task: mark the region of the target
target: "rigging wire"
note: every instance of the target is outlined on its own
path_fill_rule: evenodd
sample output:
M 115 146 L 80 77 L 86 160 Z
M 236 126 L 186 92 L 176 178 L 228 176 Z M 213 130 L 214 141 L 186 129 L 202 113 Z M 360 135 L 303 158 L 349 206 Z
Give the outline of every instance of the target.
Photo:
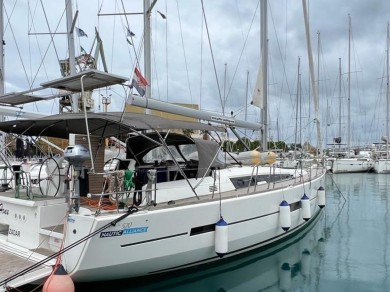
M 37 41 L 40 54 L 41 54 L 41 62 L 34 77 L 30 79 L 28 76 L 27 70 L 20 51 L 18 43 L 16 40 L 15 34 L 11 24 L 10 19 L 12 15 L 15 8 L 15 5 L 10 13 L 12 14 L 8 14 L 8 13 L 5 7 L 4 6 L 4 11 L 6 15 L 7 19 L 7 27 L 9 26 L 10 29 L 14 40 L 19 57 L 19 58 L 21 62 L 24 73 L 30 89 L 32 88 L 35 81 L 42 66 L 45 68 L 44 64 L 44 59 L 47 54 L 51 44 L 52 42 L 57 56 L 58 60 L 58 56 L 56 48 L 53 41 L 53 33 L 51 33 L 50 31 L 51 37 L 51 42 L 50 42 L 46 51 L 44 55 L 42 56 L 41 50 L 39 44 L 39 42 Z M 45 11 L 43 11 L 46 19 L 46 23 L 48 24 L 46 15 Z M 29 25 L 29 32 L 32 26 L 34 22 L 33 21 L 30 27 Z M 30 9 L 30 5 L 29 7 L 29 17 L 31 13 Z M 48 78 L 46 69 L 44 69 L 45 73 Z M 49 25 L 48 25 L 49 31 L 51 30 L 50 29 Z M 31 47 L 30 49 L 30 56 L 31 54 Z M 59 25 L 58 25 L 56 29 L 57 30 Z M 62 19 L 64 12 L 61 18 Z M 33 18 L 31 14 L 32 20 Z M 42 5 L 42 0 L 41 3 Z M 32 59 L 31 57 L 30 60 Z
M 200 84 L 199 103 L 199 109 L 202 110 L 202 97 L 203 75 L 203 38 L 204 26 L 204 22 L 202 16 L 201 17 L 201 31 L 200 50 Z
M 28 77 L 27 70 L 22 58 L 21 52 L 19 48 L 18 44 L 16 40 L 15 34 L 13 30 L 11 23 L 10 25 L 10 20 L 9 16 L 7 12 L 7 10 L 4 6 L 4 11 L 6 16 L 9 23 L 9 25 L 14 41 L 16 45 L 16 49 L 18 53 L 19 57 L 21 61 L 23 70 L 28 83 L 29 88 L 32 88 L 32 85 Z
M 259 2 L 258 0 L 256 8 L 253 14 L 252 20 L 247 34 L 242 48 L 240 54 L 235 70 L 232 79 L 232 83 L 231 81 L 230 85 L 226 98 L 228 97 L 230 93 L 233 85 L 233 82 L 237 73 L 240 62 L 246 47 L 247 42 L 249 38 L 249 34 L 253 25 L 257 10 L 259 9 Z
M 155 77 L 154 81 L 156 84 L 157 91 L 157 95 L 156 95 L 155 99 L 157 99 L 161 100 L 160 88 L 159 83 L 158 73 L 157 68 L 158 68 L 156 60 L 156 55 L 157 55 L 155 51 L 155 47 L 157 47 L 157 45 L 155 46 L 152 38 L 151 42 L 151 46 L 153 54 L 152 55 L 154 67 L 154 73 Z M 157 39 L 157 35 L 155 35 L 156 40 Z M 157 22 L 155 22 L 155 25 L 157 25 Z M 167 44 L 166 42 L 166 46 L 167 48 Z M 157 97 L 159 98 L 156 98 Z
M 272 8 L 270 3 L 268 3 L 269 7 L 269 13 L 271 17 L 272 23 L 274 30 L 275 34 L 275 38 L 279 53 L 281 57 L 282 66 L 283 70 L 283 81 L 281 87 L 281 96 L 283 91 L 284 85 L 284 81 L 286 82 L 287 90 L 289 94 L 291 104 L 293 104 L 293 100 L 292 102 L 291 97 L 292 95 L 291 90 L 287 77 L 285 60 L 286 60 L 287 37 L 287 33 L 288 27 L 287 20 L 286 23 L 286 38 L 285 43 L 286 41 L 285 48 L 285 52 L 283 55 L 281 48 L 278 36 L 272 11 Z M 287 18 L 287 3 L 288 1 L 286 0 L 286 20 Z
M 207 34 L 208 38 L 209 46 L 213 63 L 213 66 L 216 79 L 217 87 L 221 104 L 222 108 L 222 113 L 224 116 L 224 107 L 222 98 L 221 91 L 218 78 L 215 61 L 214 55 L 213 53 L 211 41 L 207 23 L 206 15 L 205 13 L 203 0 L 201 0 L 202 8 L 202 12 L 205 24 Z
M 116 17 L 114 17 L 113 22 L 112 28 L 113 32 L 112 35 L 111 50 L 111 67 L 110 69 L 112 73 L 112 68 L 114 61 L 113 63 L 114 57 L 114 52 L 115 38 L 116 33 L 115 35 L 114 31 L 115 33 L 116 21 Z M 117 6 L 117 1 L 115 1 L 115 12 L 118 7 Z M 122 2 L 121 1 L 123 7 L 123 0 Z
M 135 56 L 136 61 L 136 65 L 139 69 L 140 67 L 139 57 L 142 46 L 143 48 L 142 42 L 143 44 L 142 39 L 144 39 L 144 32 L 143 30 L 141 42 L 140 43 L 139 52 L 137 53 L 134 43 L 133 36 L 130 35 L 131 45 L 130 45 L 133 49 Z M 125 32 L 127 36 L 127 32 L 126 28 L 130 29 L 130 26 L 129 21 L 126 14 L 126 10 L 124 6 L 123 0 L 121 0 L 122 8 L 125 16 L 124 16 L 126 21 L 126 25 Z
M 185 48 L 184 43 L 183 33 L 181 21 L 180 14 L 180 10 L 178 0 L 176 0 L 177 9 L 179 24 L 181 39 L 183 51 L 184 59 L 186 70 L 187 79 L 191 104 L 193 101 L 191 87 L 190 82 L 188 66 L 187 61 Z M 202 6 L 203 4 L 203 0 L 202 1 Z
M 40 0 L 40 1 L 45 18 L 48 30 L 49 30 L 51 40 L 49 44 L 44 56 L 45 57 L 48 51 L 51 44 L 52 44 L 57 58 L 57 61 L 59 61 L 59 57 L 58 53 L 54 40 L 54 36 L 57 32 L 61 21 L 65 14 L 65 11 L 67 10 L 64 9 L 60 19 L 58 22 L 57 27 L 56 27 L 54 32 L 52 33 L 50 29 L 50 27 L 47 16 L 46 11 L 42 2 L 42 0 Z M 35 76 L 34 77 L 33 82 L 34 82 L 38 74 L 39 70 L 43 63 L 43 58 Z M 71 0 L 67 0 L 66 5 L 72 5 Z
M 239 10 L 238 0 L 235 0 L 235 5 L 238 12 L 239 13 L 237 13 L 240 25 L 241 31 L 241 33 L 242 41 L 245 42 L 245 38 L 244 33 L 242 29 L 243 28 L 243 24 L 240 11 Z M 250 66 L 249 60 L 246 48 L 246 45 L 245 48 L 245 59 L 247 64 L 247 68 L 251 67 Z M 259 6 L 259 3 L 258 4 Z M 257 11 L 257 8 L 256 9 Z

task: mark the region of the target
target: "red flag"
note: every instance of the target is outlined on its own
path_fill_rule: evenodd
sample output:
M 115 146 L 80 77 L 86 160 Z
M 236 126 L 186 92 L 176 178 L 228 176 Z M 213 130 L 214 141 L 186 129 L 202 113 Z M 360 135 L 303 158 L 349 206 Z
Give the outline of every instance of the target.
M 148 84 L 147 80 L 143 77 L 141 73 L 137 67 L 135 67 L 134 72 L 137 77 L 137 82 L 139 86 L 147 86 Z
M 146 87 L 148 84 L 147 80 L 143 77 L 141 73 L 137 67 L 135 67 L 134 71 L 134 75 L 132 81 L 132 86 L 135 87 L 138 92 L 141 96 L 144 96 Z

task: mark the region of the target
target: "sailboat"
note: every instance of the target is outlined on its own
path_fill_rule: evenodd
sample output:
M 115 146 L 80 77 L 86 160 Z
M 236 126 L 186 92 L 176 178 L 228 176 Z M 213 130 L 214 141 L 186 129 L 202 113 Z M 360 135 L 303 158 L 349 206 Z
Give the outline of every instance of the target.
M 173 120 L 147 114 L 120 112 L 95 113 L 86 111 L 52 115 L 42 118 L 0 122 L 0 131 L 19 135 L 56 137 L 70 140 L 62 156 L 51 158 L 50 176 L 38 177 L 38 183 L 50 182 L 50 186 L 37 196 L 20 178 L 29 176 L 28 171 L 15 170 L 14 187 L 0 192 L 0 256 L 19 264 L 11 267 L 13 274 L 0 275 L 0 288 L 16 287 L 34 281 L 43 280 L 61 265 L 74 281 L 82 282 L 121 279 L 159 274 L 214 262 L 260 248 L 264 248 L 286 240 L 301 232 L 320 216 L 325 205 L 325 167 L 319 163 L 300 171 L 277 168 L 274 164 L 276 156 L 270 151 L 247 153 L 243 162 L 223 151 L 220 133 L 241 128 L 259 131 L 262 127 L 259 123 L 245 121 L 212 113 L 185 108 L 130 93 L 128 102 L 138 106 L 188 116 L 208 123 Z M 92 69 L 41 84 L 42 87 L 78 92 L 84 97 L 84 91 L 127 82 L 127 78 Z M 104 140 L 111 137 L 125 137 L 126 157 L 114 168 L 103 168 Z M 212 139 L 204 140 L 182 134 L 183 130 L 206 131 Z M 263 20 L 266 21 L 267 1 L 262 0 Z M 145 22 L 149 19 L 150 7 L 146 7 Z M 20 271 L 20 260 L 27 264 Z
M 349 14 L 349 28 L 348 51 L 348 124 L 347 128 L 348 128 L 347 142 L 346 157 L 341 157 L 331 160 L 332 162 L 331 171 L 334 173 L 344 173 L 363 172 L 367 172 L 371 170 L 373 166 L 373 162 L 372 159 L 368 153 L 360 154 L 360 150 L 352 151 L 351 150 L 350 144 L 351 140 L 350 133 L 351 128 L 350 109 L 350 102 L 351 96 L 350 91 L 351 84 L 350 80 L 351 74 L 350 66 L 351 50 L 351 38 L 352 30 L 351 17 Z
M 386 137 L 382 137 L 385 143 L 384 151 L 382 150 L 376 151 L 375 155 L 376 157 L 374 161 L 374 168 L 373 168 L 375 173 L 390 173 L 390 167 L 389 150 L 388 148 L 389 144 L 388 140 L 389 134 L 389 124 L 388 126 L 389 120 L 389 22 L 387 25 L 387 31 L 386 46 L 387 44 L 386 53 Z

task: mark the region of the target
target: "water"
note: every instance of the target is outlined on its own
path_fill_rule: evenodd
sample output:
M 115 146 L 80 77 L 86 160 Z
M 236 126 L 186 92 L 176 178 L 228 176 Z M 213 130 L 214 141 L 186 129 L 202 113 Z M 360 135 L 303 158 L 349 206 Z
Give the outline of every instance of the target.
M 232 259 L 222 260 L 219 264 L 200 268 L 175 274 L 170 274 L 155 278 L 137 279 L 99 283 L 80 284 L 76 285 L 76 291 L 214 291 L 325 291 L 390 291 L 390 263 L 389 228 L 390 216 L 389 211 L 388 188 L 390 176 L 370 173 L 361 174 L 340 174 L 327 176 L 327 205 L 318 220 L 306 233 L 292 239 L 288 242 L 265 251 L 258 251 Z

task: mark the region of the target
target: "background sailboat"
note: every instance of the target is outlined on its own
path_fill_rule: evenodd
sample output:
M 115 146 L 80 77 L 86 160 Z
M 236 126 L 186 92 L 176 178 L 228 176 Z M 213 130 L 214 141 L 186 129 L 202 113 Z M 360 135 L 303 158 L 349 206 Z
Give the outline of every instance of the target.
M 389 36 L 389 23 L 387 23 L 387 27 L 386 48 L 386 71 L 385 69 L 386 75 L 386 113 L 386 135 L 383 139 L 385 143 L 383 150 L 380 150 L 375 153 L 376 157 L 374 164 L 374 172 L 379 173 L 390 173 L 390 169 L 389 146 L 389 91 Z
M 350 69 L 351 61 L 351 45 L 352 27 L 351 18 L 350 14 L 348 18 L 349 22 L 348 51 L 348 106 L 348 123 L 347 128 L 348 132 L 347 136 L 347 140 L 346 157 L 339 158 L 335 158 L 332 162 L 332 172 L 335 173 L 363 172 L 366 172 L 372 169 L 372 159 L 369 157 L 359 157 L 359 153 L 355 153 L 351 156 L 351 116 L 350 112 L 351 102 L 351 67 Z

